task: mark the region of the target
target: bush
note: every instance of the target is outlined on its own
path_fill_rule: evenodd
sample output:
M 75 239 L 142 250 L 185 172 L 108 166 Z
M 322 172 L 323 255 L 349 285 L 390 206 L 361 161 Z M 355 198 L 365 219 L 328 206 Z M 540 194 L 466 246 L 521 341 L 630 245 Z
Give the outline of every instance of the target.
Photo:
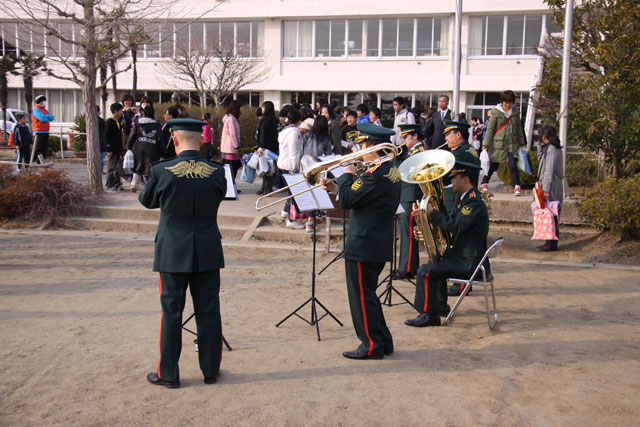
M 532 151 L 528 151 L 532 173 L 528 174 L 518 169 L 522 189 L 532 189 L 537 181 L 537 172 L 539 164 L 536 152 Z M 497 173 L 502 182 L 508 185 L 513 185 L 511 178 L 511 173 L 508 166 L 508 163 L 500 163 Z
M 84 115 L 79 115 L 74 118 L 72 129 L 74 133 L 71 143 L 72 149 L 76 152 L 86 152 L 86 120 Z
M 611 177 L 603 182 L 597 184 L 585 196 L 584 200 L 578 204 L 578 211 L 585 221 L 602 231 L 618 232 L 624 237 L 640 237 L 640 174 L 629 178 L 617 180 Z
M 244 105 L 239 119 L 240 131 L 240 144 L 241 150 L 244 148 L 248 149 L 257 145 L 255 138 L 255 133 L 258 122 L 256 115 L 256 108 L 248 105 Z M 213 144 L 217 151 L 219 151 L 222 128 L 222 118 L 226 109 L 222 108 L 208 107 L 203 111 L 211 113 L 212 117 L 212 126 L 214 138 Z M 154 104 L 155 114 L 155 118 L 159 123 L 164 123 L 164 113 L 171 103 L 162 103 L 158 104 Z M 201 119 L 202 113 L 199 106 L 190 105 L 183 105 L 191 118 Z
M 598 163 L 596 160 L 592 160 L 582 155 L 567 155 L 567 167 L 566 174 L 569 186 L 573 187 L 582 186 L 590 186 L 596 183 L 598 171 Z
M 47 156 L 49 157 L 53 155 L 55 153 L 60 151 L 60 137 L 51 135 L 49 135 L 48 139 Z
M 79 209 L 80 203 L 88 199 L 90 194 L 87 188 L 71 180 L 67 175 L 66 171 L 50 169 L 45 170 L 29 169 L 18 174 L 14 172 L 14 166 L 2 164 L 0 168 L 0 219 L 7 220 L 15 219 L 30 220 L 36 220 L 73 214 Z

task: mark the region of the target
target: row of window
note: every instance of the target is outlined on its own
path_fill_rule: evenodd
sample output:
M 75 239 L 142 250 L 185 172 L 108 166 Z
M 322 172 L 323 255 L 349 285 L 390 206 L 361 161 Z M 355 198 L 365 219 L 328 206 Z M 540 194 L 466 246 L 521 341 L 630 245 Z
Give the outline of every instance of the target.
M 263 56 L 264 22 L 201 22 L 189 24 L 181 23 L 145 24 L 147 40 L 138 46 L 138 58 L 169 58 L 191 50 L 233 50 L 234 54 L 244 57 L 259 57 Z M 79 56 L 78 46 L 47 35 L 43 27 L 33 24 L 2 23 L 0 27 L 0 46 L 2 55 L 24 51 L 32 52 L 38 55 L 69 57 Z M 79 40 L 81 27 L 70 23 L 62 23 L 58 25 L 59 33 L 70 40 Z
M 357 57 L 438 56 L 447 55 L 448 25 L 449 18 L 402 18 L 398 19 L 287 21 L 283 25 L 283 57 Z
M 319 58 L 404 57 L 448 56 L 449 39 L 449 17 L 436 18 L 414 18 L 347 20 L 343 19 L 283 21 L 283 58 L 306 57 Z M 264 22 L 248 21 L 244 22 L 214 22 L 145 24 L 148 40 L 140 45 L 138 52 L 139 58 L 169 58 L 189 50 L 233 50 L 235 54 L 245 57 L 261 57 L 264 53 Z M 544 26 L 552 32 L 561 31 L 546 15 L 511 15 L 507 16 L 469 16 L 469 56 L 504 55 L 535 55 Z M 3 23 L 0 27 L 0 46 L 2 55 L 18 51 L 29 51 L 41 55 L 69 57 L 79 55 L 77 46 L 47 35 L 41 26 L 29 24 Z M 61 34 L 71 40 L 79 40 L 81 27 L 70 23 L 60 23 L 58 28 Z

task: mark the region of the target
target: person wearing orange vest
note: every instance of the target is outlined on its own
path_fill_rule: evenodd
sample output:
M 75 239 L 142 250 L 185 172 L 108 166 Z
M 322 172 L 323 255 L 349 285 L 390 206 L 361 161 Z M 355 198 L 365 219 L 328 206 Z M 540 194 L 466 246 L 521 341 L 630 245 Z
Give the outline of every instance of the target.
M 38 95 L 35 100 L 36 104 L 32 112 L 33 133 L 35 137 L 34 157 L 37 159 L 39 154 L 42 154 L 43 158 L 46 157 L 48 146 L 48 141 L 50 126 L 50 122 L 54 121 L 54 115 L 49 113 L 46 107 L 46 97 L 43 95 Z

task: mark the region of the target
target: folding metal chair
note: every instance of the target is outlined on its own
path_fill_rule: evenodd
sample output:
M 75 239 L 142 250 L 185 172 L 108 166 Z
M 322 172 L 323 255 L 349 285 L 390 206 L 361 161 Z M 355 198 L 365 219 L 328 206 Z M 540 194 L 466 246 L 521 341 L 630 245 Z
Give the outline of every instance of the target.
M 498 253 L 499 246 L 505 241 L 502 237 L 496 240 L 487 250 L 469 279 L 463 279 L 449 278 L 447 283 L 456 283 L 462 285 L 462 291 L 442 325 L 446 325 L 449 323 L 463 299 L 468 293 L 471 286 L 476 286 L 476 288 L 482 286 L 484 290 L 485 302 L 488 323 L 490 330 L 493 330 L 497 322 L 498 318 L 495 299 L 493 282 L 494 278 L 493 274 L 487 274 L 483 265 L 487 258 L 490 264 L 491 258 L 495 258 Z M 489 304 L 489 287 L 490 289 L 493 308 L 491 310 Z M 480 274 L 481 272 L 481 280 L 475 280 Z

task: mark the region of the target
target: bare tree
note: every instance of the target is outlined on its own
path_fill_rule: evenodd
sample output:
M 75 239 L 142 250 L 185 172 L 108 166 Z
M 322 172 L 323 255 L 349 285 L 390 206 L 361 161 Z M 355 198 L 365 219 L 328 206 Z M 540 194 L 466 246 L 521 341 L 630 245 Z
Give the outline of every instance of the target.
M 233 93 L 263 82 L 267 73 L 264 61 L 260 58 L 254 58 L 241 55 L 234 51 L 233 46 L 222 46 L 210 48 L 206 48 L 200 43 L 192 41 L 190 43 L 181 43 L 176 46 L 176 54 L 172 61 L 165 66 L 165 71 L 179 81 L 186 83 L 196 90 L 199 96 L 202 111 L 206 105 L 207 96 L 214 100 L 215 106 L 221 106 Z
M 33 79 L 41 73 L 48 70 L 43 55 L 39 56 L 28 52 L 24 52 L 18 57 L 25 91 L 25 99 L 27 107 L 26 114 L 31 114 L 33 103 Z
M 102 179 L 100 169 L 100 157 L 98 127 L 95 93 L 97 86 L 97 71 L 104 65 L 112 64 L 126 55 L 131 47 L 131 41 L 139 42 L 146 39 L 144 28 L 146 22 L 162 20 L 169 16 L 175 19 L 189 12 L 182 5 L 180 14 L 171 10 L 178 5 L 167 0 L 76 0 L 72 2 L 59 2 L 52 0 L 22 0 L 18 3 L 11 0 L 0 0 L 0 4 L 6 13 L 18 22 L 19 34 L 31 34 L 32 27 L 37 28 L 43 38 L 48 60 L 60 65 L 55 71 L 51 70 L 48 74 L 59 79 L 72 81 L 81 88 L 86 120 L 88 182 L 90 189 L 96 193 L 102 192 Z M 104 86 L 119 73 L 128 70 L 109 67 L 107 76 L 100 81 Z M 217 5 L 218 1 L 205 13 L 210 11 Z M 71 24 L 79 31 L 73 32 Z
M 0 106 L 2 109 L 2 120 L 3 124 L 2 135 L 2 140 L 5 145 L 8 141 L 7 132 L 7 125 L 6 121 L 8 97 L 8 75 L 12 74 L 14 75 L 18 74 L 16 64 L 18 59 L 12 54 L 8 54 L 0 57 Z

